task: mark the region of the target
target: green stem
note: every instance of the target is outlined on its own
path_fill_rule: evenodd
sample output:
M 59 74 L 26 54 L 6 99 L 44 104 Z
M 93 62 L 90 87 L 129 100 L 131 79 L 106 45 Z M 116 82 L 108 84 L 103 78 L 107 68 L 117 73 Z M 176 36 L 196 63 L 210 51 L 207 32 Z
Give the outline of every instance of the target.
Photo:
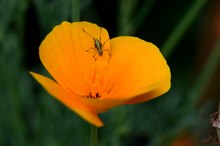
M 139 1 L 131 0 L 119 0 L 119 4 L 118 17 L 118 29 L 117 31 L 118 35 L 128 35 L 130 34 L 133 27 L 133 25 L 130 18 L 133 18 L 133 15 L 137 6 L 137 2 Z
M 97 127 L 93 125 L 91 125 L 91 133 L 90 142 L 90 146 L 97 146 Z
M 79 21 L 80 19 L 80 1 L 78 0 L 72 0 L 72 5 L 71 18 L 72 22 Z
M 204 67 L 199 76 L 198 76 L 196 81 L 192 87 L 189 93 L 190 99 L 191 99 L 190 103 L 193 105 L 194 105 L 198 102 L 199 96 L 200 98 L 203 92 L 205 87 L 212 76 L 216 70 L 219 64 L 220 60 L 220 38 L 219 38 L 216 43 L 210 54 L 206 63 L 204 66 Z
M 146 0 L 139 9 L 139 10 L 134 19 L 131 23 L 133 24 L 132 28 L 130 28 L 131 30 L 130 29 L 130 34 L 128 35 L 134 35 L 137 30 L 146 19 L 149 14 L 149 13 L 152 9 L 158 0 Z M 131 20 L 130 18 L 129 21 Z
M 168 37 L 164 44 L 162 45 L 161 50 L 163 55 L 167 58 L 168 58 L 179 41 L 183 36 L 186 32 L 189 27 L 198 15 L 201 9 L 206 3 L 209 0 L 195 0 L 191 7 L 189 9 L 174 29 L 173 31 Z

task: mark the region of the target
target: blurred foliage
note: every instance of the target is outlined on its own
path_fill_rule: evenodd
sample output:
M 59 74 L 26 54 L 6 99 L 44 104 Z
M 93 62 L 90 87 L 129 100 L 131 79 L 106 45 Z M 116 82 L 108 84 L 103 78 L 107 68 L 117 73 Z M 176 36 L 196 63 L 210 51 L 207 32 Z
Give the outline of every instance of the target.
M 106 125 L 99 129 L 99 146 L 104 146 L 108 145 L 119 146 L 125 145 L 130 146 L 179 146 L 184 144 L 181 140 L 188 142 L 195 146 L 202 146 L 202 139 L 209 134 L 211 127 L 209 120 L 209 115 L 217 108 L 220 92 L 219 93 L 220 81 L 219 72 L 220 44 L 220 19 L 220 11 L 218 11 L 219 1 L 215 0 L 210 1 L 206 0 L 183 0 L 179 1 L 171 0 L 167 1 L 159 0 L 108 0 L 104 1 L 98 0 L 65 0 L 0 0 L 0 7 L 0 116 L 0 146 L 59 146 L 63 145 L 68 146 L 84 146 L 89 144 L 90 126 L 84 121 L 45 92 L 30 76 L 28 72 L 30 70 L 47 74 L 43 68 L 38 57 L 38 48 L 47 33 L 56 25 L 65 20 L 69 21 L 78 19 L 90 21 L 98 24 L 104 27 L 108 30 L 111 37 L 119 35 L 134 35 L 148 41 L 152 42 L 158 46 L 162 46 L 163 52 L 169 51 L 166 57 L 172 73 L 172 87 L 169 93 L 148 102 L 136 105 L 128 105 L 117 107 L 107 112 L 100 115 Z

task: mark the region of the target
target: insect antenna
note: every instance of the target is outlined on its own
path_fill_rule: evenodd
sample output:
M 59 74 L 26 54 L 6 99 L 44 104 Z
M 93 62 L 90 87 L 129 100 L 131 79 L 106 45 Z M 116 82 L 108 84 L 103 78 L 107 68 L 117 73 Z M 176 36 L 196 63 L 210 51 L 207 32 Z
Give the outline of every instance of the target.
M 84 28 L 82 28 L 83 32 L 84 32 L 89 35 L 89 36 L 93 38 L 93 40 L 96 40 L 91 34 L 84 30 Z
M 102 44 L 101 38 L 102 28 L 102 27 L 100 27 L 100 32 L 99 39 Z

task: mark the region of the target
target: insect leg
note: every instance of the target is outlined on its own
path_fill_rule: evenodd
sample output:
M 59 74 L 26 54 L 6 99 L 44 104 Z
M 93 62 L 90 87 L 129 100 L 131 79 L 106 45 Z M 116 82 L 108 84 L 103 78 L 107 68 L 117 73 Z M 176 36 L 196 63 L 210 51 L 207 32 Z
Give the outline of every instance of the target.
M 96 56 L 99 54 L 97 53 L 94 55 L 93 56 L 93 57 L 96 62 L 97 58 Z
M 90 48 L 85 51 L 87 52 L 91 49 L 96 50 L 98 50 L 92 47 L 90 47 Z
M 106 51 L 110 54 L 108 55 L 111 56 L 110 50 L 106 49 L 104 50 L 103 51 L 103 52 Z
M 110 41 L 109 37 L 103 44 L 102 46 L 104 47 L 105 43 L 108 41 Z

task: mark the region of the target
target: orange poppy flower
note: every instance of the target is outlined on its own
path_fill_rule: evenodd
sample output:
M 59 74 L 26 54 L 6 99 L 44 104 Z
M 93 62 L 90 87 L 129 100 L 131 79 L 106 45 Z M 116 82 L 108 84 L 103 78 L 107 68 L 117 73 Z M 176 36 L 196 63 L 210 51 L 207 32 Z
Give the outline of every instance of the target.
M 198 146 L 198 142 L 197 144 L 196 139 L 193 135 L 189 134 L 180 134 L 182 135 L 178 135 L 171 143 L 170 146 Z
M 104 112 L 113 107 L 124 104 L 133 104 L 147 101 L 160 95 L 168 91 L 170 87 L 170 70 L 165 60 L 157 47 L 151 43 L 147 42 L 136 37 L 123 36 L 110 39 L 107 30 L 89 22 L 76 22 L 72 23 L 64 22 L 62 24 L 57 26 L 49 33 L 40 46 L 39 53 L 41 61 L 46 69 L 52 76 L 54 80 L 48 78 L 39 74 L 31 72 L 31 74 L 49 93 L 84 119 L 90 123 L 98 127 L 102 126 L 103 122 L 99 119 L 98 114 Z

